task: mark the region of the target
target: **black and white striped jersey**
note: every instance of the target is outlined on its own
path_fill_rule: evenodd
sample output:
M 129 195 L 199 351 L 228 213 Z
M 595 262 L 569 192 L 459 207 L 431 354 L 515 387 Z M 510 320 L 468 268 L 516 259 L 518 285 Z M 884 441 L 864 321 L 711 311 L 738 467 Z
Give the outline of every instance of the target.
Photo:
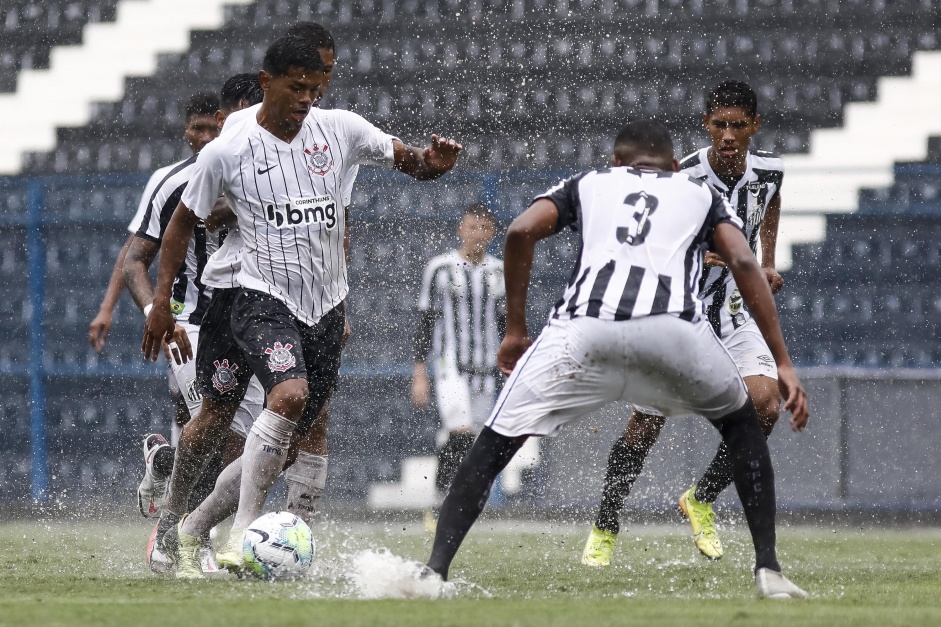
M 585 316 L 608 320 L 625 320 L 653 315 L 670 314 L 689 321 L 702 319 L 702 305 L 697 295 L 704 252 L 715 228 L 720 222 L 728 222 L 742 229 L 742 223 L 719 193 L 702 182 L 681 173 L 638 170 L 624 166 L 582 173 L 561 183 L 537 198 L 547 198 L 555 204 L 559 211 L 558 230 L 568 226 L 580 233 L 581 249 L 566 290 L 554 309 L 552 318 L 565 319 Z
M 456 249 L 431 259 L 424 270 L 419 301 L 419 310 L 430 324 L 430 359 L 435 365 L 438 374 L 455 369 L 462 373 L 491 375 L 498 372 L 496 358 L 505 325 L 505 287 L 502 261 L 488 254 L 476 266 L 463 258 Z M 429 355 L 416 354 L 416 359 L 425 360 Z
M 174 281 L 171 293 L 171 311 L 177 320 L 198 326 L 209 303 L 212 288 L 202 283 L 202 274 L 209 257 L 218 249 L 220 237 L 224 237 L 224 232 L 209 233 L 201 219 L 195 227 L 193 235 L 189 240 L 185 259 Z M 167 226 L 192 176 L 197 156 L 195 155 L 175 166 L 154 191 L 137 236 L 157 243 L 161 242 Z
M 224 193 L 237 217 L 243 242 L 238 282 L 242 287 L 267 293 L 283 302 L 303 324 L 314 325 L 345 298 L 348 292 L 347 271 L 343 245 L 346 218 L 345 213 L 360 164 L 393 165 L 393 137 L 381 131 L 356 114 L 347 111 L 314 109 L 308 114 L 299 133 L 289 144 L 275 137 L 249 117 L 250 123 L 237 125 L 206 146 L 200 154 L 182 200 L 198 217 L 206 219 L 217 197 Z
M 707 157 L 708 146 L 688 156 L 681 161 L 681 171 L 695 178 L 707 182 L 724 195 L 740 220 L 745 224 L 744 233 L 753 251 L 757 251 L 761 223 L 769 204 L 780 191 L 783 179 L 783 161 L 774 154 L 761 151 L 749 151 L 746 156 L 746 173 L 731 189 L 710 167 Z M 725 337 L 748 321 L 751 318 L 729 268 L 707 267 L 700 288 L 700 297 L 704 304 L 707 319 L 719 337 Z
M 144 191 L 141 196 L 136 212 L 128 226 L 128 230 L 132 235 L 137 234 L 143 222 L 144 217 L 154 193 L 156 189 L 166 176 L 178 166 L 186 160 L 182 160 L 170 165 L 159 168 L 152 174 L 145 186 Z

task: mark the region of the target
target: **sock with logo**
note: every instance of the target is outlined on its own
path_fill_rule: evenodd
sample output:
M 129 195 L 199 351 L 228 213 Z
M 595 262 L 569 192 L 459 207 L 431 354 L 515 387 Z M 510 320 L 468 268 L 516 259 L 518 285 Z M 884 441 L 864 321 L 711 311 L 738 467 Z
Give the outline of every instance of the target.
M 245 528 L 260 515 L 268 492 L 282 470 L 287 457 L 295 424 L 269 409 L 264 409 L 256 419 L 246 440 L 242 460 L 242 475 L 238 509 L 232 528 L 241 529 Z
M 317 505 L 324 491 L 327 477 L 328 460 L 326 456 L 319 456 L 304 451 L 300 451 L 294 464 L 285 471 L 285 480 L 287 487 L 287 511 L 297 516 L 306 522 L 308 526 L 312 525 L 313 517 L 317 510 Z
M 756 568 L 768 568 L 780 573 L 780 567 L 776 559 L 776 537 L 775 524 L 776 510 L 774 476 L 770 455 L 765 436 L 759 423 L 757 412 L 750 398 L 742 408 L 713 422 L 720 433 L 727 448 L 734 481 L 752 537 L 756 553 Z
M 488 499 L 493 482 L 526 441 L 526 437 L 511 438 L 499 434 L 488 427 L 484 427 L 471 449 L 461 462 L 442 505 L 428 567 L 439 574 L 443 579 L 447 579 L 450 565 L 466 535 L 482 511 Z
M 714 458 L 698 483 L 694 495 L 697 501 L 708 503 L 714 503 L 720 494 L 733 482 L 732 469 L 727 446 L 723 441 L 720 445 Z M 770 428 L 762 427 L 766 440 L 770 435 Z
M 240 457 L 227 466 L 217 478 L 213 492 L 188 515 L 184 521 L 182 532 L 199 537 L 206 537 L 212 528 L 219 524 L 234 513 L 238 507 L 242 470 L 242 458 Z

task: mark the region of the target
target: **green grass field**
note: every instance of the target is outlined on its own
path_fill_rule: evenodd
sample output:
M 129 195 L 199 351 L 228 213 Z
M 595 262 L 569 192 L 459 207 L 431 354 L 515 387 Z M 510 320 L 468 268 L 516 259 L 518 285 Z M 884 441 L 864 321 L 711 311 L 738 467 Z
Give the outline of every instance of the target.
M 359 550 L 385 548 L 404 558 L 426 559 L 431 538 L 416 525 L 332 525 L 315 531 L 319 542 L 315 577 L 305 581 L 271 583 L 223 578 L 188 583 L 151 575 L 141 560 L 148 529 L 141 523 L 0 523 L 0 625 L 370 625 L 510 625 L 565 626 L 713 624 L 718 625 L 941 625 L 940 529 L 834 531 L 794 527 L 779 532 L 779 556 L 787 574 L 815 596 L 811 601 L 772 602 L 756 600 L 751 575 L 752 549 L 742 529 L 724 532 L 726 558 L 714 564 L 699 558 L 683 526 L 645 526 L 622 533 L 615 566 L 602 570 L 586 569 L 578 561 L 586 529 L 577 526 L 482 521 L 472 532 L 452 570 L 452 577 L 466 580 L 453 600 L 360 600 L 348 577 L 350 557 Z

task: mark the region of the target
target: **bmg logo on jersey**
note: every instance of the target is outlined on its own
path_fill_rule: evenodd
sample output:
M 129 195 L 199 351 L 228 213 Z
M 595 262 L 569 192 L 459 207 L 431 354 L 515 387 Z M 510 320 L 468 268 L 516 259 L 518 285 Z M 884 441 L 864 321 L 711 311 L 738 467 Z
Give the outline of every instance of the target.
M 328 229 L 334 228 L 337 223 L 337 213 L 336 204 L 330 194 L 311 198 L 292 199 L 290 203 L 282 205 L 269 204 L 265 206 L 265 217 L 268 223 L 279 229 L 322 224 Z

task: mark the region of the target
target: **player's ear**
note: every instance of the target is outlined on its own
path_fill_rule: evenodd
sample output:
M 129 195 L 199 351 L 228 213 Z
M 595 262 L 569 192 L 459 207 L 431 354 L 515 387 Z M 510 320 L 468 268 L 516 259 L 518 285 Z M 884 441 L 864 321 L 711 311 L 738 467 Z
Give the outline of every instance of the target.
M 267 92 L 269 88 L 271 79 L 271 75 L 264 70 L 259 70 L 259 82 L 261 87 L 263 91 Z
M 680 164 L 678 160 L 674 158 L 672 161 L 672 171 L 675 172 L 679 172 L 680 170 Z
M 611 163 L 613 167 L 620 167 L 624 165 L 623 163 L 616 153 L 614 153 L 611 157 Z
M 755 132 L 759 132 L 761 125 L 761 118 L 760 114 L 756 114 L 754 118 L 754 128 Z
M 217 123 L 218 128 L 221 132 L 225 119 L 225 116 L 221 110 L 217 110 L 214 117 Z
M 702 119 L 704 127 L 708 130 L 709 126 L 709 114 L 708 112 L 704 112 L 702 116 Z

